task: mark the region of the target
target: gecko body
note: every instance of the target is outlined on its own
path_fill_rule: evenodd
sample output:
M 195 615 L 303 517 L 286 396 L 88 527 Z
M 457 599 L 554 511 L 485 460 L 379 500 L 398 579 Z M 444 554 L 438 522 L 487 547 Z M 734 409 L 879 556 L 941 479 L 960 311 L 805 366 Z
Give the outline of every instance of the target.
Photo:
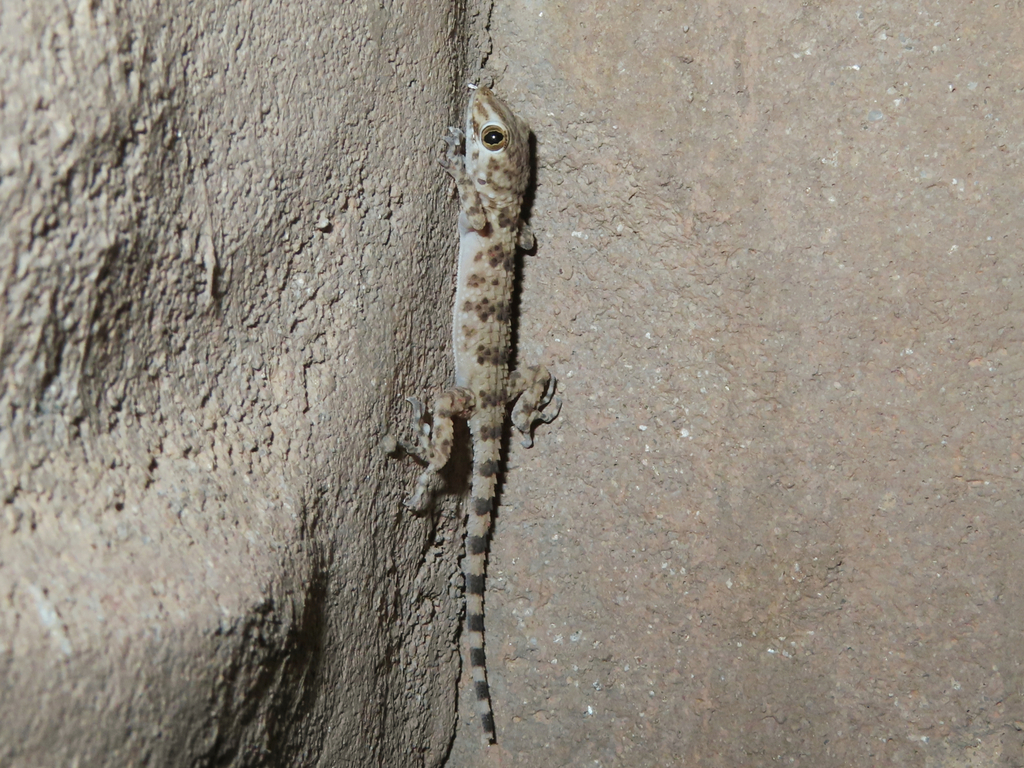
M 472 90 L 465 116 L 465 129 L 450 128 L 445 138 L 448 148 L 440 163 L 456 183 L 460 199 L 458 273 L 453 316 L 453 344 L 455 359 L 455 386 L 435 399 L 428 422 L 424 404 L 410 397 L 420 444 L 411 451 L 427 464 L 406 506 L 422 511 L 428 506 L 440 472 L 450 457 L 453 439 L 453 416 L 467 419 L 473 446 L 473 465 L 463 564 L 471 673 L 485 742 L 494 743 L 495 732 L 486 673 L 484 645 L 484 598 L 486 561 L 501 464 L 501 444 L 508 404 L 516 400 L 511 423 L 525 436 L 524 445 L 532 445 L 531 432 L 534 422 L 549 422 L 557 416 L 560 404 L 553 396 L 555 380 L 542 365 L 509 372 L 508 364 L 511 348 L 511 311 L 516 247 L 531 248 L 534 237 L 521 217 L 523 195 L 530 178 L 529 127 L 486 87 Z

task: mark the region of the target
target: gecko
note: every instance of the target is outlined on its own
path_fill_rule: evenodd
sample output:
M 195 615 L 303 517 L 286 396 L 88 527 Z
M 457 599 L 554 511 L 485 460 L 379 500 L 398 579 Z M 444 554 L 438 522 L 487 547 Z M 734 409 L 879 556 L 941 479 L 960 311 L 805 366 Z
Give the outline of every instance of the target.
M 516 248 L 532 249 L 535 237 L 522 217 L 522 204 L 531 169 L 528 125 L 488 88 L 472 86 L 463 130 L 452 126 L 444 139 L 448 149 L 438 162 L 454 181 L 460 198 L 458 267 L 453 316 L 453 346 L 455 361 L 455 386 L 436 397 L 428 420 L 426 406 L 416 398 L 409 397 L 419 444 L 405 449 L 426 464 L 405 506 L 419 512 L 425 511 L 439 482 L 439 472 L 448 463 L 453 443 L 453 417 L 467 419 L 472 442 L 473 464 L 463 563 L 469 656 L 478 713 L 486 745 L 496 742 L 484 652 L 484 601 L 486 561 L 499 481 L 501 443 L 509 404 L 515 401 L 511 419 L 513 426 L 524 435 L 523 446 L 532 447 L 532 425 L 551 422 L 559 413 L 562 401 L 554 396 L 556 381 L 543 365 L 520 368 L 510 373 L 511 313 Z

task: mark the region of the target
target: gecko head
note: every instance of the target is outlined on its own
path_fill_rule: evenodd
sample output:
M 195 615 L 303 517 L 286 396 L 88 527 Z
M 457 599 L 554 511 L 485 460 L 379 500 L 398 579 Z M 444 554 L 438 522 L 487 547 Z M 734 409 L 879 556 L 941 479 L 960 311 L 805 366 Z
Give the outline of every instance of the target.
M 472 92 L 466 114 L 466 168 L 480 194 L 500 205 L 509 205 L 520 201 L 530 176 L 529 127 L 524 121 L 515 116 L 508 106 L 494 95 L 488 88 L 480 87 Z

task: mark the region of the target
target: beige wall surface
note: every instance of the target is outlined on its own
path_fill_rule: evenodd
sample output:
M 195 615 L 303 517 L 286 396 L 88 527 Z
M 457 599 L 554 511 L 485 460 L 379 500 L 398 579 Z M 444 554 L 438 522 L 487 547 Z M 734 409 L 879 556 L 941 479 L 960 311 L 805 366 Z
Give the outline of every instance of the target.
M 491 24 L 498 88 L 530 123 L 537 137 L 537 185 L 530 218 L 539 246 L 524 262 L 518 339 L 521 358 L 544 361 L 560 378 L 563 411 L 527 452 L 512 440 L 509 472 L 493 543 L 488 597 L 489 665 L 503 766 L 805 766 L 810 767 L 1024 765 L 1024 459 L 1024 12 L 1019 3 L 583 2 L 497 3 Z M 475 764 L 476 728 L 459 718 L 467 740 L 458 739 L 452 765 Z

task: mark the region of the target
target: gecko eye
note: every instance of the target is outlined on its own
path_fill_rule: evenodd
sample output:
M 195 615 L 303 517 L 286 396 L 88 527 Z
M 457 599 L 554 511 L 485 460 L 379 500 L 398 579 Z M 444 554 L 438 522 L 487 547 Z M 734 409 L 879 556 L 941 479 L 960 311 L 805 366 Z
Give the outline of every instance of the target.
M 491 124 L 484 127 L 481 132 L 481 139 L 485 147 L 491 151 L 497 151 L 502 149 L 506 146 L 508 141 L 506 131 L 500 126 Z

